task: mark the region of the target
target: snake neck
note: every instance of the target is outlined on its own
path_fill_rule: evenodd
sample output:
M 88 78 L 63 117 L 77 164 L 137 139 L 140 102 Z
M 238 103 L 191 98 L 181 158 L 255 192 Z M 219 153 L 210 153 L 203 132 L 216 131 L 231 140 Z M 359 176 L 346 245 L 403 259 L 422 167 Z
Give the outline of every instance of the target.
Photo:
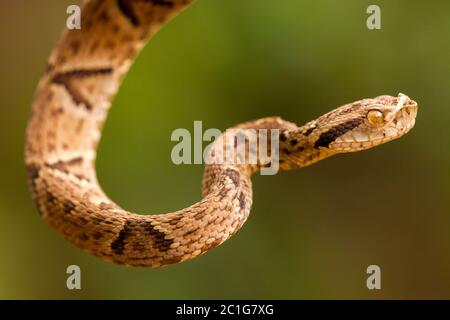
M 279 170 L 290 170 L 308 166 L 337 153 L 327 147 L 317 146 L 317 142 L 321 139 L 324 129 L 314 120 L 301 127 L 278 117 L 269 117 L 241 124 L 228 130 L 217 139 L 210 150 L 206 161 L 207 165 L 239 167 L 242 172 L 247 172 L 249 176 L 258 172 L 264 175 L 276 174 Z
M 280 132 L 279 141 L 279 162 L 281 170 L 290 170 L 298 168 L 306 167 L 335 154 L 337 152 L 325 147 L 317 147 L 317 141 L 320 139 L 319 128 L 315 127 L 311 127 L 311 122 L 301 127 L 291 130 L 284 130 Z

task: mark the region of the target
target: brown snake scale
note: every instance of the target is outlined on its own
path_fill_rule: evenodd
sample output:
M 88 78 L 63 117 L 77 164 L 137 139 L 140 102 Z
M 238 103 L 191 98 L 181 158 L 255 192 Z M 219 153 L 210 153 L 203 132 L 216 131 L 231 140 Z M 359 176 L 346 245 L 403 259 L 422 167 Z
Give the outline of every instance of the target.
M 231 164 L 206 164 L 203 182 L 203 198 L 191 206 L 176 212 L 154 215 L 139 215 L 123 210 L 106 196 L 97 182 L 95 168 L 96 148 L 101 136 L 101 130 L 112 100 L 123 78 L 139 51 L 164 22 L 189 4 L 191 0 L 88 0 L 82 6 L 82 30 L 65 30 L 58 44 L 49 58 L 48 65 L 39 83 L 33 104 L 26 135 L 25 160 L 32 195 L 43 218 L 68 240 L 85 250 L 106 260 L 125 265 L 155 267 L 184 261 L 197 256 L 222 243 L 238 231 L 248 217 L 252 203 L 251 174 L 259 170 L 261 165 Z M 364 150 L 400 137 L 413 127 L 417 111 L 417 103 L 400 93 L 397 97 L 385 96 L 362 100 L 342 106 L 301 127 L 276 117 L 266 118 L 242 124 L 235 128 L 268 129 L 280 129 L 279 141 L 280 168 L 286 170 L 306 166 L 337 153 Z M 219 149 L 217 142 L 211 149 L 212 153 Z

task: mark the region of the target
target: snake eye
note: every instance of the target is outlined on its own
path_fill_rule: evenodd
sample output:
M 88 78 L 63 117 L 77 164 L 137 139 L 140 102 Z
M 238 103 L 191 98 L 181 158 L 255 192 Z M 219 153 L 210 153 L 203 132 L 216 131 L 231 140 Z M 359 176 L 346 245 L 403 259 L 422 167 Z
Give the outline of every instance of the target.
M 373 125 L 379 125 L 383 124 L 384 120 L 383 114 L 381 111 L 377 110 L 370 110 L 367 114 L 367 118 L 369 122 Z

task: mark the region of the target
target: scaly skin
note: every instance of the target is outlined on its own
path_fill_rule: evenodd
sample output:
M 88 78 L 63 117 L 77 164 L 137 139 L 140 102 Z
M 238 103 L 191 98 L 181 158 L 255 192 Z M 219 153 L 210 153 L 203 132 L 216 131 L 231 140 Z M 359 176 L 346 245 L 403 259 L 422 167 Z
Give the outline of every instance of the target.
M 101 130 L 113 97 L 135 57 L 147 41 L 159 28 L 161 24 L 189 4 L 189 0 L 104 0 L 85 1 L 82 10 L 82 30 L 66 31 L 51 55 L 45 72 L 40 80 L 34 101 L 26 135 L 25 159 L 31 191 L 42 217 L 68 240 L 87 251 L 106 260 L 125 265 L 155 267 L 184 261 L 197 256 L 222 243 L 239 230 L 248 217 L 252 203 L 251 174 L 261 169 L 262 164 L 225 164 L 215 163 L 206 165 L 203 183 L 203 198 L 199 202 L 177 212 L 155 215 L 140 215 L 124 211 L 104 194 L 96 179 L 95 166 L 96 148 L 101 135 Z M 301 127 L 276 117 L 266 118 L 242 124 L 232 129 L 279 129 L 280 169 L 300 168 L 340 152 L 351 152 L 366 149 L 402 136 L 413 127 L 417 109 L 415 102 L 401 94 L 397 97 L 385 96 L 358 101 L 341 107 Z M 216 140 L 210 155 L 225 147 L 219 143 L 223 137 Z M 226 144 L 229 148 L 238 146 Z

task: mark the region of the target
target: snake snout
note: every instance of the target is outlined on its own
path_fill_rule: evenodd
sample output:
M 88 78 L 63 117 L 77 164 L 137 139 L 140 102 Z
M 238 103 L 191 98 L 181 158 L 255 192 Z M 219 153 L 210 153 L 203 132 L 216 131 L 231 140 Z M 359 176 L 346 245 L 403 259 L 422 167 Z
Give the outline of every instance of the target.
M 403 116 L 410 119 L 411 120 L 415 118 L 417 114 L 418 108 L 418 103 L 415 101 L 410 99 L 406 101 L 405 102 L 400 110 L 401 112 L 398 113 L 397 116 Z
M 403 110 L 409 115 L 414 116 L 417 114 L 418 104 L 416 101 L 409 99 L 404 102 L 402 109 Z
M 396 124 L 400 121 L 405 127 L 412 127 L 414 124 L 415 118 L 417 114 L 418 104 L 417 102 L 411 99 L 406 95 L 399 93 L 398 96 L 393 99 L 391 103 L 394 105 L 393 111 L 395 112 L 392 118 Z
M 409 107 L 417 108 L 418 107 L 418 103 L 415 101 L 410 99 L 406 101 L 404 105 L 404 106 L 408 108 Z
M 391 135 L 387 134 L 387 137 L 391 136 L 394 139 L 400 137 L 408 132 L 414 127 L 418 109 L 418 105 L 416 101 L 412 100 L 407 100 L 396 114 L 392 122 L 384 132 L 394 132 Z M 393 130 L 389 129 L 393 127 Z

